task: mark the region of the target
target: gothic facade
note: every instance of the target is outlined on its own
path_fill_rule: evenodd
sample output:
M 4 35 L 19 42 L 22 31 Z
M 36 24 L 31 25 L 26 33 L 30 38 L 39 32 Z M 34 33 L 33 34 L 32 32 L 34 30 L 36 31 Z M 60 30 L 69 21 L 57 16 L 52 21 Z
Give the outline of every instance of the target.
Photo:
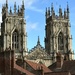
M 26 43 L 27 45 L 27 39 L 26 41 L 27 36 L 26 29 L 25 30 L 26 26 L 26 23 L 24 19 L 24 8 L 25 10 L 24 5 L 24 0 L 22 3 L 22 7 L 21 5 L 20 9 L 18 5 L 18 10 L 16 10 L 17 6 L 16 8 L 16 3 L 15 1 L 14 8 L 14 14 L 12 11 L 11 6 L 9 12 L 8 10 L 8 0 L 6 0 L 6 4 L 4 6 L 3 4 L 2 11 L 2 16 L 1 31 L 1 43 L 0 41 L 1 45 L 0 43 L 1 49 L 1 51 L 3 51 L 7 50 L 9 47 L 16 52 L 15 53 L 16 58 L 19 57 L 21 57 L 22 53 L 25 57 L 26 51 L 27 53 L 27 48 Z
M 16 10 L 16 2 L 14 5 L 14 14 L 12 11 L 10 6 L 10 11 L 8 11 L 8 1 L 6 0 L 6 4 L 2 6 L 2 20 L 1 27 L 0 44 L 0 75 L 75 75 L 75 60 L 73 60 L 73 54 L 74 54 L 72 50 L 72 37 L 70 31 L 69 11 L 69 9 L 68 4 L 67 6 L 67 10 L 64 10 L 64 15 L 62 12 L 61 6 L 59 9 L 59 16 L 55 14 L 54 8 L 53 7 L 53 3 L 51 7 L 51 11 L 50 13 L 50 8 L 46 9 L 46 20 L 45 33 L 46 31 L 45 40 L 45 48 L 41 46 L 39 36 L 38 38 L 37 45 L 28 52 L 27 51 L 27 40 L 26 25 L 26 21 L 24 19 L 24 0 L 22 3 L 22 7 L 21 5 L 20 9 L 18 5 L 18 10 Z
M 69 7 L 67 3 L 67 9 L 63 11 L 65 12 L 63 14 L 62 9 L 63 8 L 59 7 L 59 15 L 56 15 L 55 12 L 53 5 L 52 3 L 51 7 L 51 11 L 49 7 L 48 10 L 46 7 L 46 16 L 45 14 L 46 18 L 45 35 L 45 48 L 47 53 L 51 55 L 52 61 L 55 62 L 56 60 L 56 53 L 60 52 L 60 54 L 61 52 L 64 57 L 64 59 L 72 60 L 73 58 L 72 43 L 72 36 L 70 32 L 70 27 L 71 27 L 70 23 L 69 14 Z
M 0 45 L 0 52 L 8 50 L 10 48 L 12 50 L 14 50 L 15 54 L 15 58 L 21 58 L 35 62 L 40 63 L 42 63 L 46 65 L 47 66 L 51 65 L 52 63 L 56 62 L 56 53 L 58 53 L 58 52 L 62 54 L 64 58 L 64 60 L 72 60 L 74 55 L 72 54 L 74 54 L 72 50 L 72 36 L 70 32 L 70 27 L 71 27 L 70 23 L 69 14 L 69 7 L 67 4 L 67 8 L 68 9 L 64 10 L 64 15 L 60 6 L 59 10 L 59 15 L 56 15 L 55 11 L 54 10 L 53 3 L 51 6 L 51 11 L 50 8 L 46 9 L 46 18 L 45 35 L 45 48 L 41 46 L 39 36 L 38 38 L 37 45 L 28 52 L 27 49 L 27 40 L 26 25 L 26 21 L 24 19 L 24 13 L 25 15 L 24 10 L 25 10 L 24 5 L 24 1 L 22 1 L 22 4 L 20 8 L 18 5 L 18 10 L 16 10 L 17 6 L 16 8 L 16 3 L 15 1 L 14 8 L 14 12 L 12 12 L 11 6 L 9 12 L 8 10 L 8 0 L 6 0 L 6 4 L 4 6 L 3 4 L 2 11 L 2 19 L 1 28 Z
M 35 48 L 32 48 L 29 52 L 27 56 L 26 54 L 26 59 L 36 63 L 40 63 L 43 64 L 48 67 L 51 63 L 52 65 L 52 60 L 50 55 L 48 54 L 47 53 L 45 48 L 40 44 L 40 40 L 38 36 L 38 38 L 37 45 L 33 47 Z

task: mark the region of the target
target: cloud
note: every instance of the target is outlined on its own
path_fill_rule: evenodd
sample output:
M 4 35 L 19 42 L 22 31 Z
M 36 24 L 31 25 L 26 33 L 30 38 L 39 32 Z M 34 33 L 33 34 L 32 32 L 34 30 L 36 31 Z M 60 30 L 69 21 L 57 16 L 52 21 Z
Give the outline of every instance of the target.
M 37 2 L 37 0 L 25 0 L 25 6 L 28 8 L 32 6 L 33 4 Z
M 75 26 L 75 23 L 73 21 L 71 24 L 72 27 Z
M 35 7 L 37 6 L 33 4 L 38 4 L 36 3 L 40 1 L 38 0 L 24 0 L 25 8 L 31 10 L 38 12 L 43 13 L 43 10 L 37 7 Z M 22 4 L 22 0 L 17 0 L 19 1 L 15 0 L 8 0 L 8 2 L 9 6 L 13 6 L 11 5 L 15 6 L 13 5 L 15 1 L 17 5 L 17 6 Z M 4 0 L 0 0 L 0 5 L 4 4 L 5 2 L 6 4 L 6 0 L 2 1 Z M 12 8 L 13 8 L 14 7 L 12 7 Z
M 5 0 L 0 0 L 0 4 L 2 4 L 7 1 Z
M 41 13 L 44 14 L 44 11 L 41 9 L 39 9 L 33 6 L 32 6 L 29 8 L 28 9 Z
M 29 17 L 27 14 L 25 17 L 26 20 L 30 18 Z
M 38 27 L 37 28 L 38 24 L 39 23 L 35 23 L 29 22 L 25 25 L 27 26 L 27 31 L 36 30 Z
M 0 24 L 2 21 L 2 15 L 0 15 Z
M 0 7 L 0 24 L 2 22 L 2 18 L 1 9 Z
M 29 0 L 31 1 L 26 0 L 25 2 L 26 8 L 37 12 L 43 13 L 43 10 L 38 8 L 35 6 L 33 5 L 35 4 L 40 0 Z
M 42 3 L 48 4 L 50 1 L 51 0 L 42 0 Z

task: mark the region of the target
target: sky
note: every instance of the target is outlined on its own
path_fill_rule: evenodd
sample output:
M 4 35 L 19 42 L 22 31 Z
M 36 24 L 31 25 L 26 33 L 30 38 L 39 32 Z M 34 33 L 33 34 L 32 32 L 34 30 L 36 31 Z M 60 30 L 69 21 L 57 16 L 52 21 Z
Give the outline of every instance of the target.
M 72 39 L 73 37 L 72 44 L 72 48 L 75 52 L 75 44 L 74 46 L 75 40 L 75 33 L 74 35 L 75 31 L 74 28 L 75 30 L 75 0 L 24 0 L 25 6 L 25 13 L 24 17 L 26 21 L 26 25 L 27 37 L 27 47 L 29 51 L 31 49 L 37 44 L 38 36 L 40 37 L 40 42 L 43 47 L 45 46 L 44 40 L 45 36 L 45 13 L 46 7 L 51 7 L 51 3 L 53 3 L 54 9 L 57 15 L 59 11 L 58 12 L 59 8 L 60 4 L 62 9 L 64 12 L 64 8 L 65 10 L 67 6 L 67 1 L 70 9 L 70 19 L 71 29 Z M 16 3 L 18 8 L 18 4 L 20 7 L 22 3 L 22 0 L 8 0 L 9 7 L 10 9 L 10 5 L 13 11 L 14 7 L 13 9 L 14 6 L 15 1 Z M 0 0 L 0 24 L 1 22 L 1 15 L 2 17 L 1 13 L 2 9 L 2 4 L 3 4 L 7 1 L 5 0 Z

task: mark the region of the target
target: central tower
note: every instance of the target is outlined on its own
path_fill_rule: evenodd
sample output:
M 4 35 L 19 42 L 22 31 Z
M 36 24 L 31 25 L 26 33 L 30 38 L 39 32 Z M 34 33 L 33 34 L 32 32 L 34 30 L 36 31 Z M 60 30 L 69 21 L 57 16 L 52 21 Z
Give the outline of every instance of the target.
M 64 59 L 68 59 L 69 60 L 73 59 L 72 44 L 72 35 L 70 33 L 70 29 L 71 25 L 70 27 L 69 14 L 69 7 L 67 3 L 67 8 L 68 9 L 64 10 L 64 14 L 63 15 L 61 7 L 59 7 L 59 15 L 56 15 L 54 10 L 53 3 L 51 6 L 51 11 L 49 7 L 48 10 L 46 7 L 46 16 L 45 14 L 46 18 L 45 35 L 46 33 L 45 37 L 46 35 L 45 40 L 45 44 L 46 52 L 51 55 L 53 61 L 54 60 L 55 61 L 57 51 L 58 52 L 59 52 L 64 55 Z
M 10 6 L 10 10 L 8 12 L 8 1 L 6 0 L 6 4 L 4 6 L 3 4 L 2 11 L 2 17 L 1 32 L 1 44 L 2 52 L 4 49 L 4 51 L 8 49 L 9 47 L 13 50 L 15 51 L 16 58 L 21 56 L 21 52 L 25 57 L 25 55 L 27 51 L 27 42 L 26 37 L 27 39 L 26 26 L 26 21 L 24 19 L 24 8 L 25 10 L 24 5 L 24 1 L 23 1 L 21 6 L 20 9 L 18 5 L 18 9 L 17 11 L 16 2 L 14 4 L 14 11 L 13 13 Z

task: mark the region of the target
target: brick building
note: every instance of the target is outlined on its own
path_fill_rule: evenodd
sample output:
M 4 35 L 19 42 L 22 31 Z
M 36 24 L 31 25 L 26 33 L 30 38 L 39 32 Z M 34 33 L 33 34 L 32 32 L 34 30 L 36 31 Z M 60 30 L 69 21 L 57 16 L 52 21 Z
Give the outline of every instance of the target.
M 1 52 L 0 55 L 0 75 L 40 75 L 38 74 L 43 75 L 45 74 L 43 73 L 51 72 L 51 70 L 44 65 L 42 64 L 38 64 L 30 61 L 24 60 L 22 63 L 22 59 L 15 60 L 15 55 L 14 51 L 9 49 L 8 51 Z M 23 62 L 24 62 L 24 63 L 23 64 Z
M 27 54 L 27 39 L 26 41 L 27 36 L 26 29 L 25 30 L 26 26 L 26 23 L 24 19 L 24 1 L 22 1 L 22 4 L 20 8 L 19 6 L 17 11 L 16 8 L 16 3 L 15 1 L 14 8 L 14 12 L 12 12 L 11 6 L 9 12 L 8 10 L 8 0 L 6 0 L 6 2 L 2 7 L 2 19 L 1 28 L 0 43 L 0 75 L 36 75 L 41 74 L 39 75 L 49 72 L 50 72 L 52 71 L 45 66 L 46 65 L 34 63 L 29 61 L 25 60 L 27 58 L 25 58 Z
M 8 49 L 10 50 L 5 51 L 0 53 L 0 75 L 75 75 L 75 60 L 64 60 L 61 54 L 59 53 L 57 53 L 57 57 L 55 58 L 57 58 L 56 62 L 51 65 L 47 68 L 44 64 L 40 64 L 39 62 L 39 64 L 28 60 L 24 60 L 20 59 L 15 60 L 15 55 L 14 50 Z
M 52 70 L 52 74 L 51 73 L 50 71 L 50 73 L 46 73 L 46 75 L 69 75 L 75 75 L 75 60 L 64 60 L 63 56 L 61 55 L 63 54 L 57 53 L 57 58 L 56 56 L 57 60 L 57 61 L 48 67 L 51 71 Z
M 0 75 L 75 75 L 75 60 L 73 60 L 73 54 L 74 54 L 72 50 L 72 44 L 71 46 L 72 37 L 70 33 L 70 29 L 69 14 L 69 8 L 67 4 L 67 10 L 64 11 L 64 15 L 62 15 L 62 10 L 63 9 L 59 8 L 59 16 L 55 15 L 54 9 L 52 4 L 51 8 L 51 12 L 50 13 L 50 9 L 46 10 L 46 27 L 45 25 L 46 31 L 45 44 L 45 48 L 43 48 L 40 44 L 40 40 L 38 36 L 38 38 L 37 45 L 32 48 L 28 54 L 27 47 L 27 40 L 26 25 L 26 21 L 24 19 L 24 0 L 20 8 L 18 6 L 18 10 L 16 10 L 16 2 L 14 5 L 14 14 L 12 11 L 10 6 L 10 11 L 8 11 L 8 0 L 6 0 L 6 4 L 2 6 L 2 20 L 1 27 L 0 44 Z M 50 67 L 47 67 L 48 66 Z

